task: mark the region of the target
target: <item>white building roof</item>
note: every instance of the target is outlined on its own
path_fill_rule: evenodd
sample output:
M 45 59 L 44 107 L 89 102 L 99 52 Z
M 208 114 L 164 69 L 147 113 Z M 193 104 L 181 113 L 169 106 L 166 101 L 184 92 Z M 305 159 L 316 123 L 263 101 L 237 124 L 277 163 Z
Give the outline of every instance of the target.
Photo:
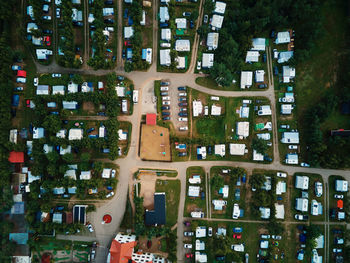
M 56 133 L 56 137 L 61 138 L 65 138 L 66 136 L 66 134 L 67 130 L 65 129 L 60 129 L 62 130 L 58 130 L 60 131 Z
M 207 43 L 208 50 L 214 50 L 218 47 L 219 33 L 215 32 L 209 32 L 207 36 L 207 40 L 206 45 Z
M 188 179 L 189 183 L 192 184 L 200 184 L 201 182 L 201 180 L 200 175 L 194 175 Z
M 301 176 L 297 175 L 296 178 L 295 184 L 295 188 L 299 189 L 306 190 L 309 188 L 309 177 L 305 176 Z
M 348 190 L 348 181 L 344 180 L 336 180 L 335 183 L 336 188 L 335 186 L 336 191 L 343 192 L 347 192 Z
M 37 86 L 36 95 L 49 95 L 49 86 L 47 85 L 39 85 Z
M 245 154 L 246 145 L 244 144 L 238 144 L 230 143 L 229 148 L 230 146 L 230 155 L 237 155 L 241 156 Z
M 224 185 L 224 187 L 220 188 L 219 193 L 223 195 L 223 198 L 228 198 L 229 194 L 229 187 L 228 185 Z
M 83 130 L 78 128 L 73 128 L 69 130 L 69 132 L 68 139 L 71 140 L 81 140 L 83 137 Z
M 134 235 L 127 235 L 119 233 L 118 233 L 116 237 L 114 239 L 120 243 L 122 244 L 126 243 L 130 243 L 131 242 L 136 241 L 136 236 Z
M 37 30 L 38 28 L 37 24 L 32 22 L 30 23 L 28 23 L 27 26 L 27 33 L 32 33 L 32 30 Z
M 299 132 L 283 132 L 282 135 L 281 143 L 282 141 L 282 143 L 293 144 L 299 144 Z
M 63 155 L 67 153 L 71 153 L 71 145 L 69 145 L 65 148 L 62 146 L 60 146 L 60 155 Z
M 218 106 L 213 104 L 211 107 L 211 115 L 214 116 L 220 116 L 221 114 L 221 106 Z
M 270 217 L 270 208 L 263 207 L 259 207 L 259 211 L 260 211 L 261 218 L 265 219 L 269 219 Z
M 188 191 L 188 196 L 193 197 L 199 197 L 200 193 L 200 187 L 198 186 L 189 186 Z
M 195 253 L 195 262 L 202 263 L 206 263 L 207 261 L 207 255 L 206 253 L 196 252 Z
M 260 133 L 258 135 L 257 133 L 257 137 L 260 139 L 265 140 L 270 140 L 271 138 L 271 134 L 269 133 Z
M 285 205 L 276 203 L 274 204 L 275 206 L 275 215 L 276 219 L 284 219 L 285 212 L 284 207 L 284 206 Z
M 179 69 L 185 69 L 186 67 L 186 57 L 181 56 L 177 56 L 175 59 L 175 60 L 177 63 L 177 64 L 176 68 Z
M 258 62 L 259 61 L 259 57 L 260 55 L 258 51 L 247 51 L 246 58 L 245 62 L 248 63 L 254 62 Z
M 176 39 L 175 46 L 175 50 L 178 51 L 190 51 L 190 40 L 186 39 L 178 39 L 177 41 Z
M 53 95 L 58 94 L 64 95 L 65 93 L 65 87 L 62 85 L 54 85 L 56 86 L 52 86 L 52 93 Z
M 279 32 L 277 33 L 277 37 L 275 42 L 276 44 L 280 44 L 289 43 L 290 41 L 290 33 L 287 31 L 283 31 L 285 32 Z
M 192 102 L 193 106 L 193 117 L 197 117 L 203 113 L 203 106 L 201 101 L 199 100 L 195 100 Z
M 205 250 L 205 242 L 201 240 L 197 239 L 195 243 L 195 250 L 199 251 L 204 250 Z
M 118 97 L 124 97 L 126 96 L 125 92 L 126 88 L 122 86 L 117 86 L 115 87 L 116 91 Z
M 119 128 L 118 133 L 119 140 L 127 140 L 127 137 L 128 133 L 127 132 L 123 132 L 123 131 L 124 130 L 120 129 Z
M 255 82 L 264 82 L 264 78 L 265 72 L 264 70 L 256 70 L 255 73 Z
M 169 20 L 170 17 L 169 16 L 168 7 L 162 7 L 161 5 L 159 14 L 160 20 L 160 22 L 163 23 Z
M 308 199 L 304 198 L 296 198 L 296 204 L 295 209 L 299 211 L 306 212 L 308 211 Z
M 293 79 L 296 75 L 295 68 L 291 67 L 287 65 L 288 66 L 284 66 L 282 67 L 283 73 L 283 83 L 290 83 L 291 79 Z
M 221 29 L 223 22 L 224 16 L 214 14 L 212 17 L 211 24 L 211 25 L 214 30 L 219 29 Z
M 39 139 L 44 137 L 44 130 L 45 132 L 44 128 L 40 127 L 34 127 L 33 130 L 33 139 Z
M 286 160 L 285 160 L 287 164 L 298 164 L 298 154 L 287 154 L 286 156 Z
M 104 168 L 102 172 L 102 178 L 110 178 L 111 172 L 112 169 L 108 168 Z
M 31 263 L 31 258 L 28 256 L 12 256 L 13 261 L 10 262 L 14 263 Z
M 202 68 L 209 68 L 213 67 L 214 61 L 214 54 L 212 53 L 203 53 L 202 58 Z
M 286 182 L 282 181 L 278 181 L 276 185 L 276 195 L 280 195 L 284 193 L 286 193 Z
M 75 83 L 71 81 L 70 83 L 69 81 L 68 88 L 68 93 L 77 93 L 78 91 L 78 84 Z
M 195 234 L 196 238 L 201 238 L 206 237 L 206 227 L 204 226 L 198 226 L 196 229 L 196 230 Z
M 226 156 L 225 155 L 225 144 L 216 144 L 214 147 L 215 156 L 216 155 L 220 155 L 222 157 Z
M 249 135 L 249 122 L 237 122 L 237 126 L 236 131 L 237 136 L 239 136 L 243 138 L 241 139 L 248 137 Z
M 165 40 L 167 41 L 171 40 L 171 29 L 169 28 L 165 28 L 161 29 L 161 40 Z
M 264 116 L 271 115 L 272 113 L 270 105 L 263 105 L 259 107 L 258 115 L 260 116 Z
M 64 175 L 64 177 L 68 177 L 74 180 L 76 180 L 76 170 L 72 169 L 68 170 L 67 170 Z
M 171 62 L 170 51 L 170 49 L 161 49 L 160 52 L 160 65 L 165 66 L 170 66 Z
M 294 53 L 293 51 L 281 51 L 283 52 L 279 52 L 278 57 L 278 58 L 277 62 L 279 63 L 283 63 L 289 61 L 289 59 L 293 57 Z
M 134 32 L 134 31 L 133 27 L 124 27 L 124 37 L 125 39 L 129 39 L 133 36 Z
M 257 152 L 254 148 L 253 153 L 253 160 L 256 161 L 263 161 L 264 160 L 264 156 L 262 154 L 258 153 Z
M 250 108 L 247 106 L 241 106 L 239 112 L 239 117 L 242 118 L 249 118 L 249 114 Z
M 176 18 L 175 21 L 177 28 L 178 29 L 186 29 L 187 27 L 187 22 L 186 18 Z
M 281 104 L 281 114 L 285 115 L 289 115 L 292 114 L 293 106 L 292 104 Z
M 226 3 L 218 1 L 217 2 L 216 0 L 215 5 L 214 13 L 221 14 L 223 15 L 225 12 L 226 7 Z
M 266 39 L 264 38 L 253 38 L 252 41 L 252 46 L 251 50 L 256 51 L 265 51 L 266 45 Z
M 222 211 L 224 206 L 227 205 L 227 201 L 223 200 L 212 200 L 212 203 L 214 207 L 214 210 L 217 210 Z
M 80 180 L 90 180 L 91 178 L 91 171 L 81 171 L 80 178 Z
M 243 89 L 251 87 L 252 83 L 253 76 L 253 72 L 251 71 L 241 71 L 241 75 L 240 88 Z

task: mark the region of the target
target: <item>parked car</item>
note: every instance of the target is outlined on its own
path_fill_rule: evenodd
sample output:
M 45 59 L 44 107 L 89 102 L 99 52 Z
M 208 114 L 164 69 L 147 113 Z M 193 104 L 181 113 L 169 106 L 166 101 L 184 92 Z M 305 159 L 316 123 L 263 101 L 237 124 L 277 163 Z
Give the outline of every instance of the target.
M 21 66 L 18 65 L 14 65 L 10 68 L 12 68 L 12 70 L 21 70 Z
M 344 195 L 334 194 L 334 198 L 337 199 L 343 199 L 344 197 Z
M 178 116 L 183 117 L 187 117 L 188 116 L 187 112 L 180 112 L 179 111 Z
M 186 91 L 186 87 L 182 86 L 180 86 L 179 88 L 178 86 L 178 91 Z
M 215 258 L 216 261 L 225 261 L 225 256 L 223 255 L 216 255 Z
M 185 256 L 187 258 L 193 258 L 193 254 L 189 253 L 186 253 Z
M 91 223 L 89 223 L 85 226 L 88 228 L 89 232 L 92 232 L 90 233 L 94 232 L 94 231 L 93 227 Z
M 162 99 L 162 101 L 169 101 L 170 100 L 170 96 L 163 96 Z
M 272 236 L 265 234 L 263 234 L 259 236 L 263 239 L 270 239 L 271 237 Z
M 179 130 L 182 131 L 187 131 L 188 129 L 188 127 L 186 126 L 183 126 L 179 127 Z
M 208 236 L 211 237 L 212 235 L 212 229 L 213 231 L 212 227 L 209 227 L 208 230 Z
M 234 227 L 233 230 L 234 233 L 242 233 L 243 232 L 243 228 L 241 227 Z
M 170 101 L 162 101 L 162 105 L 170 105 Z
M 164 96 L 168 96 L 169 95 L 168 92 L 161 92 L 161 94 L 159 95 Z
M 170 110 L 170 106 L 165 105 L 167 106 L 163 106 L 162 105 L 161 110 Z
M 278 67 L 276 66 L 274 66 L 274 75 L 278 76 L 277 75 L 279 74 Z
M 241 239 L 242 237 L 242 235 L 240 234 L 233 234 L 233 238 L 236 239 Z
M 106 196 L 106 198 L 109 198 L 113 196 L 114 194 L 113 190 L 112 192 L 108 193 Z
M 104 19 L 104 23 L 109 24 L 114 24 L 114 19 Z
M 170 48 L 171 47 L 171 43 L 165 42 L 161 43 L 160 42 L 160 47 L 165 47 Z
M 187 108 L 180 108 L 181 113 L 182 112 L 186 111 L 187 113 Z
M 187 153 L 185 152 L 179 152 L 178 155 L 178 157 L 183 157 L 187 155 Z
M 298 146 L 296 145 L 290 145 L 287 147 L 291 150 L 297 150 L 298 148 Z
M 279 126 L 281 127 L 279 128 L 284 129 L 290 129 L 290 125 L 283 124 Z
M 160 23 L 160 28 L 168 27 L 168 23 Z
M 94 260 L 96 256 L 96 250 L 94 249 L 92 249 L 91 254 L 91 259 Z
M 163 110 L 162 115 L 163 116 L 170 116 L 170 112 L 164 112 Z
M 22 84 L 26 83 L 26 78 L 22 77 L 17 77 L 16 80 L 17 83 L 22 83 Z
M 307 163 L 303 162 L 301 163 L 301 167 L 309 167 L 311 166 Z
M 125 79 L 124 76 L 122 76 L 118 75 L 117 78 L 117 80 L 122 81 Z
M 15 86 L 14 91 L 22 91 L 25 89 L 23 87 L 19 86 L 17 87 L 16 88 Z
M 51 16 L 42 16 L 43 21 L 44 20 L 51 21 L 52 17 L 51 19 Z
M 277 172 L 277 177 L 284 178 L 288 177 L 287 176 L 287 174 L 282 172 Z
M 185 231 L 184 234 L 184 236 L 188 237 L 193 236 L 194 236 L 194 232 L 189 231 Z
M 56 17 L 59 18 L 60 18 L 60 8 L 56 8 Z
M 323 193 L 323 186 L 321 182 L 317 181 L 316 183 L 315 181 L 315 193 L 316 197 L 321 197 Z
M 48 29 L 44 29 L 41 31 L 45 34 L 52 34 L 53 32 L 53 31 Z
M 52 78 L 60 78 L 62 75 L 59 73 L 53 73 L 52 76 Z
M 265 84 L 260 84 L 259 83 L 258 88 L 263 89 L 263 88 L 267 88 L 267 85 Z
M 191 16 L 191 12 L 183 12 L 183 16 L 186 17 L 187 17 Z
M 170 117 L 168 116 L 166 116 L 161 119 L 164 121 L 170 120 Z
M 181 93 L 179 93 L 179 96 L 182 97 L 186 97 L 187 95 L 187 93 L 185 92 Z
M 308 215 L 296 214 L 295 217 L 295 219 L 300 221 L 304 221 L 308 220 Z
M 184 248 L 187 249 L 192 249 L 192 244 L 184 244 Z
M 160 89 L 160 91 L 168 91 L 169 89 L 169 87 L 165 86 L 161 86 Z
M 208 15 L 204 15 L 204 20 L 203 18 L 204 22 L 203 20 L 204 24 L 206 24 L 208 23 Z
M 178 121 L 183 122 L 187 122 L 188 120 L 188 118 L 186 117 L 180 117 L 179 116 Z
M 187 100 L 187 98 L 185 97 L 181 97 L 177 100 L 180 102 L 186 102 Z
M 184 107 L 188 105 L 187 102 L 182 102 L 178 104 L 180 107 Z
M 169 86 L 170 84 L 170 82 L 166 81 L 161 81 L 160 84 L 162 86 Z
M 116 172 L 116 171 L 114 168 L 111 172 L 111 178 L 115 178 Z
M 36 76 L 33 80 L 34 86 L 38 86 L 38 79 Z

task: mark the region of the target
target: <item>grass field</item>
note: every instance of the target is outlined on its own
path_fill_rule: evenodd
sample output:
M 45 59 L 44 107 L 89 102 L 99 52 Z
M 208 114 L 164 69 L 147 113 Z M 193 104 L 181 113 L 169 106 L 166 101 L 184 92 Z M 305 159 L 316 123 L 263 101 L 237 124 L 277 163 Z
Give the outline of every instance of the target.
M 205 172 L 203 168 L 199 166 L 191 166 L 193 167 L 188 167 L 186 173 L 186 196 L 184 208 L 184 216 L 186 217 L 190 217 L 191 212 L 196 210 L 204 212 L 205 216 L 207 216 L 206 206 L 206 202 L 205 198 L 203 199 L 200 197 L 189 197 L 188 194 L 188 188 L 190 184 L 189 184 L 188 180 L 191 176 L 196 175 L 200 175 L 201 180 L 201 184 L 195 186 L 200 186 L 202 192 L 206 193 L 206 185 Z
M 156 183 L 156 192 L 165 192 L 166 196 L 166 225 L 170 226 L 171 227 L 176 224 L 178 216 L 178 212 L 179 202 L 180 198 L 181 184 L 180 180 L 157 180 Z

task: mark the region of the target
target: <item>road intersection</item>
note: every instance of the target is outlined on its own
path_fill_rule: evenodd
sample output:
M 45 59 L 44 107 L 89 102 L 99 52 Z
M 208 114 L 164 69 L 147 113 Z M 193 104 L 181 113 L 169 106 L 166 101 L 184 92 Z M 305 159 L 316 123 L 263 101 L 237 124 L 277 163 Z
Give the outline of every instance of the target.
M 328 182 L 329 175 L 341 175 L 350 180 L 350 172 L 345 170 L 339 170 L 290 166 L 281 164 L 278 146 L 277 120 L 274 85 L 272 69 L 271 49 L 267 48 L 267 63 L 269 86 L 267 90 L 261 91 L 227 91 L 210 89 L 199 85 L 194 80 L 204 74 L 193 74 L 196 62 L 199 38 L 197 33 L 195 37 L 191 61 L 188 72 L 184 73 L 157 72 L 158 38 L 157 11 L 158 13 L 157 0 L 153 0 L 153 64 L 147 72 L 134 72 L 127 73 L 123 71 L 122 50 L 122 0 L 118 0 L 118 39 L 117 68 L 112 70 L 93 70 L 84 65 L 84 69 L 71 69 L 61 67 L 54 62 L 47 67 L 36 63 L 38 73 L 76 73 L 96 75 L 100 76 L 113 72 L 119 75 L 123 75 L 132 80 L 136 90 L 139 90 L 139 101 L 142 101 L 142 93 L 144 89 L 156 80 L 166 79 L 176 86 L 188 86 L 201 92 L 216 96 L 235 97 L 265 97 L 270 100 L 272 112 L 274 158 L 272 164 L 264 164 L 248 162 L 216 161 L 159 162 L 141 160 L 138 155 L 139 143 L 139 135 L 141 123 L 141 103 L 134 105 L 133 115 L 117 117 L 119 120 L 128 121 L 132 124 L 132 131 L 129 151 L 127 157 L 118 159 L 113 162 L 120 167 L 116 194 L 112 199 L 101 203 L 93 213 L 89 214 L 89 220 L 94 226 L 97 240 L 100 244 L 95 262 L 106 262 L 109 244 L 118 232 L 124 215 L 130 181 L 134 172 L 140 168 L 163 169 L 172 169 L 178 171 L 178 178 L 181 182 L 181 191 L 178 216 L 177 229 L 178 240 L 177 247 L 177 254 L 178 262 L 182 262 L 184 257 L 183 252 L 183 223 L 184 217 L 183 213 L 186 193 L 186 169 L 191 166 L 202 166 L 208 175 L 211 166 L 234 166 L 241 167 L 247 170 L 248 174 L 252 174 L 253 169 L 278 170 L 284 171 L 291 175 L 297 172 L 315 173 L 322 175 L 324 182 Z M 75 239 L 89 241 L 96 238 L 81 236 L 57 236 L 63 239 Z M 102 216 L 107 213 L 113 217 L 111 224 L 101 224 Z M 210 217 L 210 198 L 207 193 L 207 204 L 209 217 L 204 220 L 217 220 Z M 98 116 L 94 117 L 86 116 L 78 119 L 87 119 L 98 120 L 106 118 Z M 87 48 L 84 57 L 84 62 L 89 55 Z M 200 8 L 200 22 L 203 15 L 203 8 Z M 89 45 L 87 36 L 85 46 Z M 327 228 L 331 224 L 327 219 Z M 207 185 L 209 179 L 207 174 L 206 179 Z M 201 0 L 200 7 L 204 6 Z M 248 220 L 239 220 L 244 223 Z

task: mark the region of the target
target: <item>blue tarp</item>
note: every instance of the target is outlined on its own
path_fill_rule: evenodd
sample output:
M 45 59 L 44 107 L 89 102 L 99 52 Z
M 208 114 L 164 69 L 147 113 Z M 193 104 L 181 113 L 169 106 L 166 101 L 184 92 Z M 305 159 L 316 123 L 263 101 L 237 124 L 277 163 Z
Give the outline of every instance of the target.
M 15 242 L 20 245 L 24 245 L 27 244 L 28 238 L 28 233 L 10 233 L 9 236 L 9 240 L 11 240 Z

